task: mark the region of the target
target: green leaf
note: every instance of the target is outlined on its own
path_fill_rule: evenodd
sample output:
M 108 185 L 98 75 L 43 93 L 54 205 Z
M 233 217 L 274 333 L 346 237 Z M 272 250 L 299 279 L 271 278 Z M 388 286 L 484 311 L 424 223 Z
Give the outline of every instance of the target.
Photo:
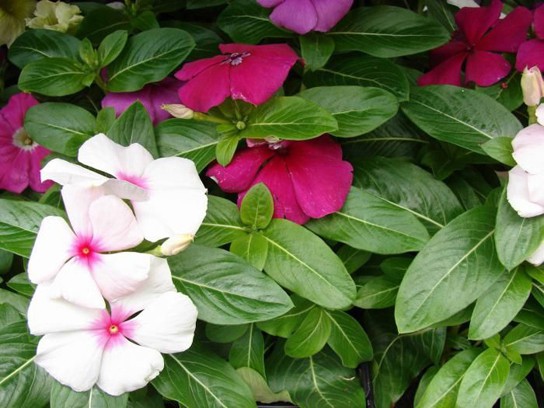
M 79 147 L 88 139 L 95 134 L 96 126 L 96 120 L 92 114 L 79 106 L 67 103 L 48 102 L 39 104 L 30 108 L 25 115 L 25 128 L 31 138 L 41 145 L 53 151 L 76 158 Z
M 107 135 L 114 141 L 124 146 L 128 146 L 134 143 L 138 143 L 148 150 L 154 157 L 158 157 L 158 152 L 152 123 L 149 114 L 143 105 L 137 100 L 127 109 L 123 113 L 114 123 Z
M 369 339 L 366 333 L 357 320 L 345 312 L 337 311 L 331 312 L 324 310 L 331 323 L 330 335 L 327 341 L 327 343 L 331 348 L 341 359 L 344 367 L 355 368 L 362 362 L 371 360 L 373 356 L 373 350 Z
M 248 138 L 263 138 L 273 135 L 279 138 L 289 140 L 304 140 L 313 138 L 329 132 L 335 131 L 338 127 L 337 122 L 331 114 L 317 105 L 302 98 L 294 96 L 288 97 L 276 97 L 264 104 L 259 106 L 249 114 L 245 129 L 238 134 L 239 137 Z
M 54 380 L 51 389 L 51 396 L 50 402 L 51 408 L 124 408 L 127 406 L 128 398 L 128 393 L 115 397 L 108 394 L 95 387 L 91 390 L 86 392 L 75 392 L 70 388 L 62 385 Z
M 381 309 L 393 306 L 397 295 L 400 282 L 387 276 L 378 276 L 370 279 L 360 287 L 353 305 L 363 309 Z
M 76 38 L 67 34 L 47 29 L 33 29 L 22 33 L 9 48 L 9 58 L 11 62 L 21 69 L 31 62 L 47 58 L 65 58 L 73 60 L 77 60 L 80 41 Z
M 196 167 L 199 172 L 215 159 L 215 149 L 219 140 L 219 136 L 216 131 L 216 125 L 211 123 L 180 119 L 171 119 L 159 123 L 155 130 L 160 157 L 174 156 L 185 157 L 195 162 Z
M 214 354 L 193 345 L 190 350 L 177 354 L 164 354 L 165 367 L 162 373 L 152 381 L 153 386 L 167 399 L 178 401 L 187 408 L 255 408 L 251 392 L 248 387 L 237 374 L 231 365 Z
M 450 38 L 449 33 L 438 23 L 431 19 L 423 17 L 411 11 L 401 8 L 389 6 L 359 7 L 344 17 L 328 35 L 333 36 L 337 51 L 360 51 L 381 58 L 389 58 L 415 54 L 435 48 L 447 42 Z
M 266 321 L 257 322 L 258 327 L 265 332 L 271 335 L 286 338 L 290 336 L 300 324 L 300 323 L 310 311 L 317 306 L 303 298 L 293 295 L 292 300 L 295 306 L 282 316 Z
M 376 87 L 381 88 L 395 95 L 400 102 L 408 99 L 409 91 L 409 83 L 400 67 L 389 60 L 376 58 L 369 56 L 356 54 L 358 55 L 335 56 L 325 67 L 312 72 L 307 72 L 304 76 L 304 82 L 308 87 L 323 86 L 352 85 L 366 87 Z
M 29 300 L 28 298 L 10 291 L 0 288 L 0 305 L 8 305 L 12 307 L 18 311 L 22 315 L 26 315 L 29 304 Z
M 531 357 L 526 357 L 521 359 L 521 363 L 511 365 L 509 375 L 505 385 L 501 397 L 513 390 L 518 384 L 524 380 L 535 367 L 535 359 Z
M 352 274 L 369 260 L 372 254 L 369 252 L 356 249 L 351 247 L 347 245 L 343 245 L 337 252 L 337 254 L 342 261 L 347 270 L 349 274 Z
M 405 114 L 417 125 L 431 136 L 436 139 L 457 145 L 480 154 L 486 154 L 480 145 L 496 137 L 513 137 L 522 128 L 518 119 L 503 106 L 491 98 L 476 91 L 449 85 L 437 85 L 435 86 L 418 87 L 411 90 L 410 101 L 403 103 L 401 107 Z
M 246 236 L 248 232 L 241 222 L 237 206 L 229 200 L 210 195 L 208 197 L 208 207 L 205 219 L 202 224 L 195 237 L 195 242 L 199 244 L 214 247 L 218 247 L 231 242 L 240 237 Z
M 54 57 L 56 58 L 47 58 L 35 61 L 28 64 L 24 67 L 19 78 L 18 87 L 25 92 L 34 92 L 48 96 L 63 96 L 73 94 L 85 88 L 85 84 L 90 77 L 94 78 L 94 73 L 89 73 L 83 65 L 70 59 Z
M 244 335 L 235 341 L 233 343 L 229 352 L 229 361 L 234 368 L 238 369 L 242 367 L 248 367 L 258 372 L 261 376 L 266 377 L 265 373 L 264 358 L 264 341 L 262 333 L 254 324 L 250 324 Z
M 53 207 L 33 202 L 17 201 L 5 199 L 0 199 L 0 249 L 8 251 L 24 257 L 29 257 L 31 251 L 40 225 L 43 218 L 51 215 L 62 216 L 63 212 Z
M 107 134 L 109 130 L 113 125 L 116 119 L 116 115 L 115 111 L 113 107 L 105 107 L 100 110 L 97 114 L 96 121 L 96 132 L 103 133 Z
M 454 15 L 450 9 L 450 4 L 444 2 L 440 0 L 425 0 L 425 4 L 428 9 L 429 15 L 439 22 L 450 32 L 455 31 L 457 27 L 455 21 Z
M 273 198 L 268 188 L 262 183 L 258 183 L 250 188 L 244 197 L 241 204 L 240 211 L 240 218 L 243 223 L 255 230 L 259 229 L 263 229 L 267 227 L 271 221 L 274 210 Z
M 191 245 L 188 249 L 176 256 L 168 258 L 172 272 L 174 283 L 179 290 L 191 297 L 199 311 L 199 318 L 204 321 L 219 324 L 239 324 L 265 320 L 281 315 L 289 310 L 293 305 L 286 293 L 272 280 L 239 257 L 220 249 L 214 249 L 197 245 Z
M 422 248 L 429 239 L 429 235 L 426 229 L 416 217 L 408 211 L 360 189 L 353 187 L 350 192 L 343 207 L 337 212 L 322 218 L 310 221 L 305 225 L 312 231 L 326 238 L 345 243 L 355 248 L 383 254 L 394 254 L 418 250 Z
M 1 327 L 5 327 L 11 324 L 24 321 L 23 315 L 14 307 L 7 303 L 0 303 L 0 323 Z
M 512 138 L 508 137 L 495 137 L 482 144 L 481 147 L 486 154 L 491 157 L 502 163 L 512 167 L 517 164 L 512 156 L 513 151 L 512 142 Z
M 302 358 L 309 357 L 321 351 L 327 342 L 331 332 L 331 322 L 328 318 L 327 313 L 322 309 L 318 307 L 311 309 L 294 332 L 289 337 L 285 343 L 284 348 L 286 355 L 295 358 Z
M 522 382 L 507 394 L 501 397 L 500 404 L 500 408 L 538 408 L 538 402 L 536 397 L 535 392 L 527 380 L 523 380 Z
M 210 340 L 217 343 L 230 343 L 242 337 L 247 330 L 249 326 L 248 324 L 223 326 L 225 325 L 216 325 L 211 323 L 207 323 L 205 329 L 206 337 Z
M 219 28 L 228 34 L 231 39 L 235 42 L 241 43 L 256 44 L 265 38 L 280 37 L 291 37 L 290 33 L 276 27 L 269 19 L 270 10 L 265 9 L 256 2 L 251 0 L 237 0 L 230 2 L 228 7 L 224 9 L 217 19 L 217 24 Z
M 304 59 L 305 67 L 311 71 L 314 71 L 324 66 L 334 52 L 335 44 L 333 39 L 321 33 L 311 32 L 307 34 L 299 37 L 302 58 Z
M 244 381 L 251 389 L 255 400 L 266 404 L 281 401 L 285 401 L 290 402 L 291 400 L 288 392 L 284 390 L 280 392 L 275 393 L 271 390 L 266 381 L 258 372 L 250 368 L 242 367 L 236 370 L 237 372 Z
M 324 242 L 305 228 L 286 220 L 274 219 L 269 226 L 263 233 L 269 244 L 268 254 L 265 269 L 266 273 L 282 286 L 326 308 L 333 309 L 339 309 L 349 306 L 355 297 L 355 285 L 353 281 L 340 260 Z
M 526 218 L 520 217 L 517 213 L 511 206 L 506 197 L 506 192 L 502 193 L 499 204 L 496 221 L 496 227 L 495 242 L 499 259 L 509 270 L 512 269 L 521 263 L 535 252 L 544 239 L 544 217 L 538 217 Z
M 233 158 L 238 146 L 240 139 L 239 135 L 228 135 L 228 136 L 221 138 L 215 146 L 215 155 L 218 163 L 223 166 L 227 166 Z
M 510 363 L 500 352 L 494 349 L 488 349 L 483 352 L 474 360 L 465 373 L 461 382 L 456 403 L 456 407 L 463 408 L 491 408 L 500 396 L 509 374 L 510 368 Z
M 36 285 L 30 282 L 28 278 L 28 274 L 23 272 L 14 276 L 7 282 L 7 286 L 16 292 L 24 296 L 29 297 L 33 296 L 35 289 Z
M 504 272 L 504 268 L 497 259 L 493 239 L 495 213 L 492 208 L 478 207 L 459 216 L 435 235 L 415 258 L 406 273 L 400 287 L 396 302 L 395 317 L 400 332 L 404 333 L 422 329 L 447 318 L 462 310 L 473 302 L 489 288 Z
M 513 328 L 504 338 L 503 345 L 507 350 L 516 352 L 523 355 L 528 354 L 535 354 L 544 351 L 544 331 L 539 329 L 527 326 L 523 324 L 520 324 Z
M 98 55 L 101 67 L 106 67 L 116 59 L 122 51 L 126 44 L 128 37 L 127 31 L 122 30 L 118 30 L 108 35 L 104 39 L 100 44 L 98 48 Z
M 327 87 L 319 87 L 307 89 L 299 94 L 299 96 L 317 104 L 332 114 L 337 121 L 338 125 L 338 130 L 329 132 L 333 135 L 339 137 L 352 137 L 367 133 L 373 130 L 397 114 L 398 106 L 397 98 L 390 93 L 379 88 L 348 86 L 329 86 Z
M 129 38 L 124 49 L 108 68 L 108 91 L 113 92 L 126 92 L 140 90 L 145 84 L 162 80 L 182 62 L 194 47 L 195 43 L 191 36 L 183 30 L 172 28 L 158 28 L 156 29 L 148 30 Z
M 79 26 L 77 34 L 78 38 L 89 38 L 93 44 L 99 44 L 107 35 L 119 30 L 130 30 L 131 26 L 128 20 L 128 16 L 123 11 L 109 7 L 104 5 L 93 10 L 87 13 Z
M 518 268 L 511 272 L 503 275 L 477 300 L 476 305 L 471 318 L 468 338 L 474 340 L 486 339 L 497 333 L 508 325 L 514 318 L 521 309 L 530 295 L 532 286 L 531 279 L 527 276 L 522 268 Z
M 230 252 L 234 253 L 244 259 L 250 264 L 259 270 L 263 270 L 265 265 L 268 253 L 268 241 L 259 233 L 251 233 L 239 237 L 232 241 L 230 248 Z

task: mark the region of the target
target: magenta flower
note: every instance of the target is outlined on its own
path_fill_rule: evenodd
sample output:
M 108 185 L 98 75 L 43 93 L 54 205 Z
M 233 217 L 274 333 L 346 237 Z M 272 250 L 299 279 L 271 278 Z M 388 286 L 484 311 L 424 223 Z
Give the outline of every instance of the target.
M 274 9 L 270 16 L 271 21 L 277 26 L 288 29 L 302 35 L 312 31 L 327 32 L 333 27 L 347 14 L 353 3 L 353 0 L 257 0 L 260 5 L 267 8 L 273 7 Z
M 109 93 L 102 99 L 102 107 L 113 107 L 117 116 L 121 115 L 126 109 L 136 101 L 140 101 L 147 110 L 154 125 L 171 117 L 169 113 L 160 107 L 165 104 L 175 104 L 179 103 L 179 98 L 177 92 L 181 83 L 173 78 L 166 78 L 158 83 L 149 84 L 139 91 L 122 93 Z
M 352 165 L 342 159 L 342 151 L 340 145 L 328 136 L 324 135 L 317 139 L 299 142 L 289 141 L 267 144 L 259 144 L 237 153 L 231 163 L 225 167 L 215 163 L 206 174 L 215 179 L 224 191 L 238 194 L 238 204 L 240 204 L 247 191 L 254 185 L 261 182 L 265 184 L 271 192 L 274 200 L 274 218 L 286 218 L 299 224 L 303 224 L 311 218 L 320 218 L 337 211 L 343 206 L 352 182 Z
M 289 71 L 298 59 L 297 55 L 287 44 L 254 45 L 238 44 L 221 44 L 219 47 L 223 55 L 187 63 L 175 75 L 179 80 L 187 81 L 179 90 L 179 97 L 182 103 L 195 111 L 206 112 L 211 108 L 220 104 L 228 97 L 241 100 L 256 105 L 264 103 L 283 85 Z
M 480 86 L 490 86 L 505 77 L 510 71 L 511 67 L 509 63 L 500 53 L 506 52 L 515 53 L 526 38 L 526 34 L 531 22 L 531 12 L 523 7 L 517 7 L 505 19 L 499 20 L 502 4 L 500 0 L 493 0 L 489 6 L 476 8 L 463 8 L 456 14 L 455 18 L 458 28 L 450 42 L 436 49 L 431 52 L 431 64 L 434 68 L 419 78 L 418 85 L 442 84 L 461 85 L 473 82 Z M 464 65 L 465 76 L 463 81 L 461 73 Z
M 544 71 L 544 6 L 540 6 L 534 11 L 533 20 L 533 27 L 536 38 L 527 41 L 520 45 L 516 59 L 516 69 L 521 72 L 523 71 L 525 67 L 530 68 L 537 66 L 542 71 Z
M 42 159 L 51 152 L 40 146 L 31 139 L 23 127 L 25 115 L 28 109 L 39 102 L 29 94 L 20 93 L 12 96 L 5 107 L 0 110 L 0 188 L 16 193 L 20 193 L 29 186 L 36 192 L 45 192 L 53 184 L 50 182 L 40 182 L 40 164 Z

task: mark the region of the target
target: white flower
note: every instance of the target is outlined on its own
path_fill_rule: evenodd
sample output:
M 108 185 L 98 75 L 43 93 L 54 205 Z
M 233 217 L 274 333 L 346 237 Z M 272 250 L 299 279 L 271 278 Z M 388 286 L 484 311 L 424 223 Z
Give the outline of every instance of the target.
M 150 153 L 139 144 L 132 144 L 126 148 L 112 141 L 105 134 L 99 134 L 84 142 L 79 151 L 78 160 L 82 163 L 111 175 L 117 179 L 112 180 L 73 164 L 57 159 L 51 161 L 42 170 L 42 180 L 50 179 L 64 185 L 70 183 L 102 186 L 109 192 L 124 198 L 130 199 L 138 222 L 146 240 L 154 241 L 176 235 L 185 234 L 195 235 L 205 216 L 207 207 L 206 190 L 199 177 L 194 163 L 187 159 L 176 157 L 161 158 L 154 160 Z
M 27 18 L 26 23 L 29 28 L 40 28 L 53 30 L 61 32 L 73 32 L 84 18 L 80 15 L 81 11 L 78 6 L 65 3 L 60 1 L 54 2 L 47 0 L 42 0 L 37 3 L 33 18 Z
M 28 323 L 32 335 L 45 335 L 39 342 L 35 361 L 59 382 L 77 391 L 86 391 L 97 385 L 110 395 L 118 395 L 141 388 L 158 375 L 165 365 L 161 353 L 176 353 L 187 349 L 192 345 L 197 316 L 197 311 L 190 298 L 175 291 L 167 262 L 163 259 L 153 258 L 150 276 L 136 291 L 109 304 L 109 308 L 95 309 L 78 306 L 61 299 L 55 299 L 51 284 L 39 285 L 30 304 L 28 312 Z

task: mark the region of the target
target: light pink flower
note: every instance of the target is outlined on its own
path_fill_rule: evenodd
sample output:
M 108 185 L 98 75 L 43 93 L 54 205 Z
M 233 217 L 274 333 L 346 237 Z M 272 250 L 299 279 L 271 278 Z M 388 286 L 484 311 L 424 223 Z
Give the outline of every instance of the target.
M 55 291 L 56 295 L 76 304 L 88 307 L 100 308 L 104 307 L 103 297 L 112 301 L 135 290 L 141 282 L 147 278 L 152 255 L 128 252 L 109 253 L 113 251 L 122 251 L 137 246 L 143 239 L 133 214 L 129 207 L 120 199 L 111 195 L 105 196 L 100 189 L 79 187 L 68 185 L 61 190 L 68 217 L 72 227 L 61 217 L 53 216 L 45 217 L 42 222 L 28 264 L 29 279 L 34 283 L 39 284 L 52 281 L 51 290 Z
M 311 218 L 319 218 L 337 211 L 343 206 L 352 182 L 352 165 L 342 159 L 342 151 L 340 145 L 327 135 L 312 140 L 304 141 L 285 141 L 276 143 L 255 145 L 236 154 L 230 164 L 225 167 L 218 164 L 213 165 L 206 174 L 214 179 L 225 192 L 238 193 L 239 204 L 248 190 L 254 185 L 260 182 L 264 183 L 271 192 L 274 200 L 274 218 L 285 218 L 300 224 L 307 222 Z
M 257 0 L 261 6 L 274 9 L 270 16 L 271 21 L 277 26 L 291 30 L 299 34 L 305 34 L 311 31 L 327 32 L 339 22 L 348 12 L 353 4 L 353 0 Z
M 219 47 L 223 55 L 187 63 L 175 74 L 176 78 L 186 82 L 179 90 L 179 97 L 182 103 L 195 111 L 206 112 L 211 108 L 220 104 L 229 97 L 257 105 L 264 103 L 283 85 L 289 71 L 298 59 L 297 54 L 286 44 L 255 45 L 239 44 L 221 44 Z
M 108 93 L 102 100 L 102 107 L 113 107 L 117 116 L 121 115 L 124 111 L 136 101 L 140 101 L 146 109 L 154 125 L 171 117 L 169 113 L 160 107 L 165 104 L 179 104 L 178 92 L 181 82 L 173 78 L 167 78 L 158 83 L 149 84 L 139 91 L 122 93 Z
M 165 365 L 161 353 L 176 353 L 188 349 L 192 344 L 197 316 L 197 309 L 188 297 L 175 291 L 168 265 L 165 259 L 153 258 L 149 276 L 135 292 L 109 303 L 109 308 L 96 309 L 79 306 L 54 297 L 54 289 L 48 284 L 39 285 L 30 304 L 28 312 L 28 324 L 32 334 L 45 336 L 39 341 L 35 362 L 61 383 L 77 391 L 86 391 L 97 385 L 108 394 L 118 395 L 141 388 L 158 375 Z
M 12 96 L 5 107 L 0 110 L 0 188 L 16 193 L 20 193 L 29 186 L 36 192 L 45 192 L 53 184 L 50 182 L 41 183 L 39 174 L 41 160 L 51 152 L 40 146 L 29 137 L 23 126 L 25 114 L 30 107 L 38 104 L 37 100 L 29 94 L 20 93 Z

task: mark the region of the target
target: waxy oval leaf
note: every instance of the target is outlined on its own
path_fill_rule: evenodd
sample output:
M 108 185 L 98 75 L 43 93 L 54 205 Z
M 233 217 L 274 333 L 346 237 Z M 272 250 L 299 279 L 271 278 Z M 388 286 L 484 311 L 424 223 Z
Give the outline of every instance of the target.
M 208 195 L 208 207 L 206 216 L 201 226 L 196 235 L 195 242 L 202 245 L 218 247 L 231 242 L 238 238 L 243 237 L 249 233 L 241 222 L 237 206 L 229 200 L 220 197 Z
M 83 89 L 93 81 L 95 74 L 87 71 L 87 68 L 81 64 L 71 59 L 55 57 L 56 58 L 46 58 L 35 61 L 28 64 L 24 67 L 19 78 L 18 86 L 22 90 L 28 92 L 34 92 L 48 96 L 64 96 L 73 94 Z
M 316 307 L 309 311 L 294 332 L 290 335 L 285 343 L 285 352 L 288 356 L 296 358 L 302 358 L 309 357 L 321 351 L 327 342 L 331 332 L 331 323 L 328 318 L 328 314 L 323 309 Z
M 97 387 L 93 387 L 90 391 L 84 392 L 75 392 L 70 388 L 54 381 L 51 388 L 50 404 L 51 408 L 124 408 L 127 406 L 128 398 L 128 393 L 123 394 L 115 397 L 108 394 L 102 391 Z

